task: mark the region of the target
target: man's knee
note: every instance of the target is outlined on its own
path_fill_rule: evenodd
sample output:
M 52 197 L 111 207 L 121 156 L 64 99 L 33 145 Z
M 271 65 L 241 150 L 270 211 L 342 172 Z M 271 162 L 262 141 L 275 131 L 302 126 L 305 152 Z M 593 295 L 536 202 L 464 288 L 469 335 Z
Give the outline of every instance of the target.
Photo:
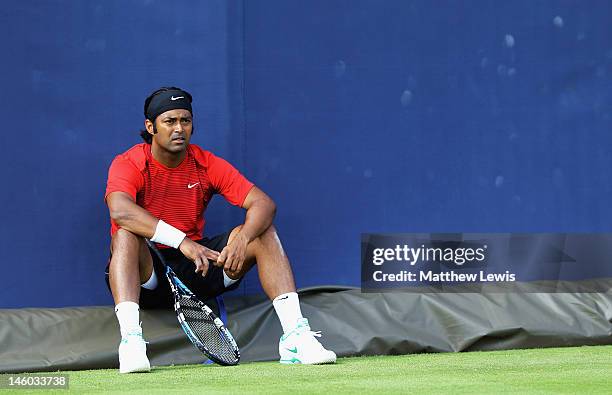
M 111 241 L 111 254 L 126 253 L 138 253 L 142 239 L 143 238 L 139 236 L 120 227 L 113 235 Z
M 277 230 L 273 224 L 271 224 L 258 238 L 263 242 L 275 241 L 278 240 Z
M 268 253 L 279 250 L 282 251 L 282 246 L 276 229 L 274 225 L 270 225 L 263 233 L 253 240 L 253 246 L 257 252 L 257 250 L 262 250 L 266 253 Z

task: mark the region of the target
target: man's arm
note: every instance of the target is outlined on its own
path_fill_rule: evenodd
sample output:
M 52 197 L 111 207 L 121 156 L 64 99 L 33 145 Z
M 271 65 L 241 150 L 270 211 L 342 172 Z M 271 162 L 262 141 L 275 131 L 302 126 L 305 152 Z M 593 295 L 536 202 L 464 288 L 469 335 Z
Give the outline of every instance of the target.
M 276 211 L 276 206 L 273 200 L 259 188 L 254 186 L 248 194 L 242 206 L 246 210 L 245 222 L 239 233 L 250 242 L 263 233 L 272 224 Z
M 130 232 L 149 239 L 154 235 L 157 224 L 159 220 L 143 208 L 137 205 L 128 193 L 116 191 L 109 194 L 106 200 L 108 206 L 111 219 L 122 228 Z
M 106 199 L 110 214 L 111 219 L 122 228 L 137 235 L 150 239 L 155 234 L 157 226 L 160 220 L 143 208 L 137 205 L 133 199 L 128 193 L 116 191 L 109 194 Z M 201 272 L 203 277 L 206 273 L 209 265 L 208 259 L 215 261 L 219 258 L 219 253 L 194 242 L 190 239 L 185 237 L 179 246 L 179 250 L 189 259 L 193 261 L 196 267 L 195 272 Z
M 234 237 L 230 244 L 225 247 L 217 260 L 217 266 L 223 265 L 226 270 L 232 272 L 237 272 L 241 270 L 246 256 L 247 245 L 271 226 L 276 212 L 276 206 L 273 200 L 260 189 L 254 186 L 249 192 L 242 206 L 246 211 L 245 221 L 240 230 Z

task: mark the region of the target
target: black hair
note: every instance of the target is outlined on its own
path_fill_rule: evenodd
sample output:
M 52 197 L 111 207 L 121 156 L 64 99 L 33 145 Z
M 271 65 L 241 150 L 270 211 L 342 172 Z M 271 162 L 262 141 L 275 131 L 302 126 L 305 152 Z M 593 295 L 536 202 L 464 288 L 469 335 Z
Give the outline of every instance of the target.
M 180 88 L 174 87 L 162 87 L 152 92 L 145 100 L 143 113 L 144 112 L 145 119 L 147 119 L 147 111 L 152 99 L 159 93 L 171 90 L 179 90 L 185 92 L 189 96 L 189 100 L 191 100 L 191 95 L 187 92 Z M 152 135 L 145 129 L 141 129 L 140 134 L 141 138 L 148 144 L 152 144 Z M 153 130 L 155 134 L 157 131 L 154 118 L 151 122 L 153 123 Z

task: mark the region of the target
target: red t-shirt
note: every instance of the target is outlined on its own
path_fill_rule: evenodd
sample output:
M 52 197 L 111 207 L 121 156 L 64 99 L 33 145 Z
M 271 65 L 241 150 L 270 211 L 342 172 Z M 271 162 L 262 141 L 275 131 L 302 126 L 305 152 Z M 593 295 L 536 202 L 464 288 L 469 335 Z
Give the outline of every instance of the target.
M 241 173 L 225 160 L 193 144 L 188 145 L 186 157 L 177 168 L 169 168 L 158 162 L 153 158 L 150 144 L 142 143 L 136 145 L 124 153 L 114 158 L 109 170 L 105 199 L 110 193 L 118 191 L 127 193 L 133 197 L 136 203 L 160 219 L 184 232 L 192 240 L 202 239 L 205 221 L 203 214 L 213 195 L 218 192 L 231 204 L 241 206 L 254 184 L 247 180 Z M 119 229 L 118 225 L 111 219 L 111 236 Z

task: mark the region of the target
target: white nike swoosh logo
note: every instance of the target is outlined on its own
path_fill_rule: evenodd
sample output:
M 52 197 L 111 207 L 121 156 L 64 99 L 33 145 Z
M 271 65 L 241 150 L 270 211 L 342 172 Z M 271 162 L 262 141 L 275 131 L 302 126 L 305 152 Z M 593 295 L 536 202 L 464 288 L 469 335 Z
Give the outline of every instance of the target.
M 190 189 L 194 187 L 200 183 L 198 182 L 199 183 L 189 184 L 188 185 L 188 189 Z
M 170 100 L 174 101 L 180 99 L 185 98 L 182 96 L 177 97 L 171 96 Z

